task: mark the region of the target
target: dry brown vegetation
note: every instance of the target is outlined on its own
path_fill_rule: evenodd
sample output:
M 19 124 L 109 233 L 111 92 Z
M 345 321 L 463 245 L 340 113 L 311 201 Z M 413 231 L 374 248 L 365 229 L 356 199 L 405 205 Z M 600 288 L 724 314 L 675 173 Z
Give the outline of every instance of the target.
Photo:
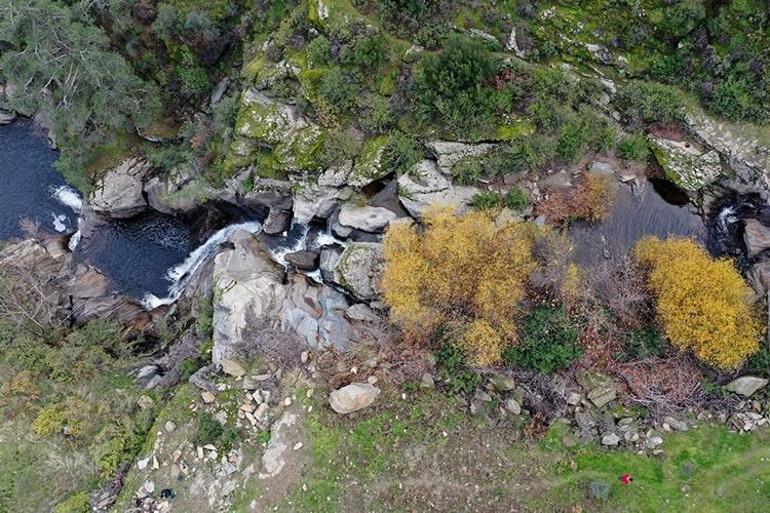
M 584 220 L 592 222 L 597 222 L 606 218 L 612 210 L 617 188 L 615 177 L 585 173 L 574 187 L 552 191 L 547 194 L 544 200 L 536 205 L 535 210 L 536 215 L 544 215 L 551 223 L 559 223 L 574 220 Z

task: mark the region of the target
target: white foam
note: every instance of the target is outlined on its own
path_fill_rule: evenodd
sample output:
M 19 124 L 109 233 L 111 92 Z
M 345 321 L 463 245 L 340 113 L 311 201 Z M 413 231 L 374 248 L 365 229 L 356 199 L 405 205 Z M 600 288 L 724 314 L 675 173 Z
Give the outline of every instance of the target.
M 52 213 L 53 220 L 53 224 L 54 228 L 57 232 L 62 233 L 67 231 L 67 217 L 64 215 L 57 215 L 56 213 Z
M 66 206 L 70 207 L 73 211 L 78 212 L 82 209 L 83 202 L 82 198 L 78 192 L 72 188 L 66 185 L 65 185 L 52 189 L 51 194 L 61 203 Z
M 184 291 L 187 284 L 197 271 L 218 249 L 219 245 L 225 241 L 236 231 L 243 230 L 253 234 L 260 232 L 262 225 L 258 222 L 248 222 L 228 226 L 216 232 L 202 245 L 195 250 L 181 263 L 167 271 L 167 279 L 173 283 L 169 289 L 169 293 L 166 297 L 160 298 L 148 292 L 143 299 L 142 304 L 149 310 L 174 303 Z
M 272 257 L 276 262 L 285 267 L 289 265 L 285 258 L 290 253 L 300 251 L 305 249 L 310 228 L 308 225 L 301 225 L 302 232 L 298 239 L 291 246 L 279 246 L 269 251 Z M 295 226 L 292 226 L 291 231 L 295 230 Z
M 330 233 L 319 233 L 316 238 L 315 243 L 318 248 L 321 248 L 326 246 L 337 245 L 344 247 L 347 245 L 346 241 L 340 240 Z
M 82 232 L 78 229 L 70 238 L 68 244 L 68 248 L 70 252 L 74 252 L 80 241 L 82 236 Z

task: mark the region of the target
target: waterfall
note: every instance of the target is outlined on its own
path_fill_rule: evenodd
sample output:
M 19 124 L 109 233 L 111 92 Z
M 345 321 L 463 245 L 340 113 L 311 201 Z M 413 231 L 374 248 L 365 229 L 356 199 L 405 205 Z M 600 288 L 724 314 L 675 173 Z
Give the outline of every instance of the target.
M 168 270 L 165 278 L 171 282 L 167 296 L 161 298 L 147 292 L 141 303 L 149 310 L 174 303 L 184 291 L 187 284 L 201 266 L 218 250 L 219 246 L 238 230 L 244 230 L 254 234 L 258 233 L 262 226 L 260 222 L 247 222 L 228 226 L 216 232 L 203 244 L 196 249 L 181 263 Z

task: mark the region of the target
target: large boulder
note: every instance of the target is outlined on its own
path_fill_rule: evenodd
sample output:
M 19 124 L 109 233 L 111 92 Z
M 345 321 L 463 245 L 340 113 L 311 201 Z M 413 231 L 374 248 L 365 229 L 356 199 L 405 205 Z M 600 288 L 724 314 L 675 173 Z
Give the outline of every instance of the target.
M 368 383 L 353 383 L 332 392 L 329 399 L 330 405 L 335 412 L 342 414 L 348 414 L 370 406 L 380 394 L 380 389 Z
M 355 242 L 348 245 L 340 256 L 335 268 L 335 281 L 357 298 L 363 301 L 371 301 L 379 299 L 381 294 L 380 283 L 384 266 L 382 244 L 369 242 Z
M 757 220 L 753 219 L 746 219 L 745 221 L 744 242 L 746 246 L 749 258 L 752 258 L 770 247 L 770 227 L 765 226 Z
M 368 232 L 379 232 L 385 229 L 390 222 L 396 219 L 397 215 L 390 210 L 382 207 L 366 206 L 361 207 L 349 204 L 344 204 L 339 213 L 338 221 L 340 225 Z
M 399 177 L 398 181 L 399 201 L 414 218 L 420 218 L 431 205 L 439 205 L 451 207 L 458 213 L 462 213 L 468 208 L 468 204 L 479 190 L 474 187 L 454 186 L 449 179 L 440 172 L 435 161 L 429 160 L 423 160 L 415 166 L 412 171 Z
M 148 205 L 143 194 L 143 182 L 151 170 L 151 165 L 145 160 L 135 157 L 131 157 L 121 162 L 118 166 L 107 173 L 90 197 L 89 204 L 94 213 L 113 218 L 126 218 L 134 216 L 148 209 Z
M 235 136 L 232 146 L 233 152 L 240 156 L 250 156 L 261 147 L 267 146 L 272 148 L 277 167 L 285 171 L 317 171 L 319 167 L 318 160 L 326 132 L 320 127 L 304 118 L 296 106 L 284 104 L 251 87 L 242 94 L 235 127 Z
M 705 148 L 693 142 L 668 139 L 651 135 L 648 139 L 653 153 L 668 179 L 681 188 L 690 191 L 697 191 L 717 180 L 722 173 L 722 164 L 719 154 L 716 150 Z

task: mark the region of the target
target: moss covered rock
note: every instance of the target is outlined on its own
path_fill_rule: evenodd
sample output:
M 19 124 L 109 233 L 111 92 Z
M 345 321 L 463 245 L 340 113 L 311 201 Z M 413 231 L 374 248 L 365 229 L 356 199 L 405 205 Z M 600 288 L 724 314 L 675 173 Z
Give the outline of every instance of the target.
M 705 149 L 696 144 L 685 141 L 678 141 L 651 136 L 649 138 L 650 146 L 656 159 L 663 169 L 667 178 L 683 189 L 690 191 L 697 191 L 714 182 L 722 173 L 722 166 L 720 157 L 718 152 L 712 149 Z
M 348 185 L 355 187 L 362 187 L 387 175 L 391 171 L 383 164 L 383 154 L 388 142 L 388 136 L 379 136 L 367 140 L 348 178 Z

